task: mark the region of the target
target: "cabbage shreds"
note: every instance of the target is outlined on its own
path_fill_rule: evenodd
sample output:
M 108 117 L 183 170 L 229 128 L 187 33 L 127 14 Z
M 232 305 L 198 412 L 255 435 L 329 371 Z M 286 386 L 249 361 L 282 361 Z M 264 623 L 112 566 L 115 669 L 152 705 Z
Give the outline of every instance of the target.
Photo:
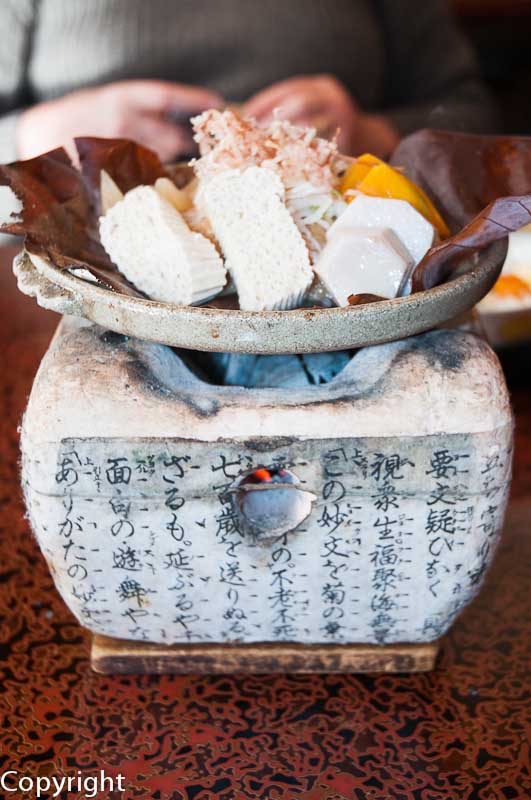
M 274 120 L 270 126 L 262 128 L 254 120 L 241 118 L 233 110 L 209 110 L 196 117 L 192 121 L 201 156 L 193 165 L 200 180 L 205 180 L 214 175 L 230 169 L 242 169 L 248 166 L 259 166 L 269 168 L 279 173 L 286 187 L 306 182 L 325 191 L 335 188 L 337 184 L 337 161 L 339 157 L 335 140 L 330 141 L 317 137 L 315 129 L 298 127 L 281 120 Z
M 346 207 L 345 203 L 338 191 L 331 189 L 322 190 L 309 183 L 305 182 L 297 184 L 286 191 L 286 204 L 292 215 L 307 244 L 313 263 L 319 254 L 326 240 L 326 232 Z

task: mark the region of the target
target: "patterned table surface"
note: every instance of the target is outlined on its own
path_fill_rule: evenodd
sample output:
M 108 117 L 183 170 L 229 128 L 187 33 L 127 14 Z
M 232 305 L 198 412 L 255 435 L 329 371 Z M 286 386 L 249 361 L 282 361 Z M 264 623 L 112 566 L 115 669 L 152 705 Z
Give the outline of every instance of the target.
M 2 413 L 0 420 L 0 709 L 4 718 L 0 738 L 0 773 L 15 769 L 19 774 L 67 776 L 104 769 L 108 776 L 124 775 L 125 792 L 105 793 L 109 797 L 191 800 L 262 798 L 273 800 L 474 800 L 520 800 L 531 795 L 528 736 L 531 729 L 529 584 L 531 553 L 531 394 L 514 362 L 510 366 L 517 425 L 517 441 L 513 495 L 505 537 L 485 587 L 445 640 L 437 672 L 415 676 L 380 676 L 132 677 L 110 678 L 91 673 L 88 660 L 89 639 L 62 604 L 28 528 L 19 489 L 17 428 L 36 369 L 58 318 L 39 309 L 17 292 L 8 266 L 14 251 L 0 250 L 0 332 Z

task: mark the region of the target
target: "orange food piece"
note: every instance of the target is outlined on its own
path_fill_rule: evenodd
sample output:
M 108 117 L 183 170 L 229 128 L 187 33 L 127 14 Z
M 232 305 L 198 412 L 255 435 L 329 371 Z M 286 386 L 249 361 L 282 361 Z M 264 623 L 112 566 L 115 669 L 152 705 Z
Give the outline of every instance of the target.
M 364 179 L 374 166 L 385 163 L 376 157 L 370 154 L 366 154 L 359 157 L 350 165 L 342 179 L 340 186 L 340 191 L 343 195 L 350 190 L 357 190 Z M 346 197 L 347 202 L 352 198 Z
M 513 275 L 501 275 L 495 285 L 493 290 L 498 296 L 503 298 L 510 297 L 523 298 L 531 294 L 531 286 L 517 276 Z
M 340 190 L 343 195 L 352 190 L 356 190 L 368 195 L 378 197 L 385 197 L 407 201 L 436 228 L 441 238 L 447 238 L 450 234 L 448 227 L 431 201 L 424 191 L 412 181 L 401 173 L 371 154 L 361 156 L 347 169 L 340 186 Z M 353 198 L 347 194 L 344 200 L 348 202 Z

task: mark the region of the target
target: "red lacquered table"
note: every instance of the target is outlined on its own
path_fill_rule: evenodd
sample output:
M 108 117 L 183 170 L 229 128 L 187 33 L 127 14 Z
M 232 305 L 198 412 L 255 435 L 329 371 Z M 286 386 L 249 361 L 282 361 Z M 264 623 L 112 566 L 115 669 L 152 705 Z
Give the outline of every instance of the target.
M 0 736 L 0 774 L 10 769 L 25 775 L 74 775 L 80 770 L 125 776 L 125 792 L 108 793 L 108 797 L 196 800 L 255 798 L 290 800 L 523 800 L 531 795 L 529 760 L 531 633 L 529 594 L 531 551 L 531 399 L 528 358 L 521 354 L 513 395 L 517 425 L 515 479 L 505 537 L 485 587 L 445 639 L 437 671 L 413 676 L 339 676 L 335 675 L 228 677 L 102 677 L 91 672 L 88 659 L 89 636 L 79 627 L 58 596 L 26 521 L 19 485 L 17 429 L 36 370 L 58 318 L 42 310 L 17 292 L 10 270 L 13 249 L 0 250 L 0 337 L 2 406 L 0 448 L 0 666 L 2 725 Z

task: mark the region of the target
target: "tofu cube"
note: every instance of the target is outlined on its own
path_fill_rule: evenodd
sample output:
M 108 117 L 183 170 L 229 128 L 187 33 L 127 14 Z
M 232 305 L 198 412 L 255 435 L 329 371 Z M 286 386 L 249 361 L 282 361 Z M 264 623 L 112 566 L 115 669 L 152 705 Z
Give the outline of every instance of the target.
M 315 271 L 336 302 L 340 306 L 348 305 L 348 297 L 353 294 L 369 293 L 388 298 L 396 297 L 408 277 L 413 264 L 409 254 L 391 229 L 381 228 L 345 228 L 336 233 L 326 244 L 315 266 Z
M 391 229 L 407 249 L 416 265 L 420 262 L 434 241 L 434 227 L 406 201 L 387 198 L 374 197 L 358 194 L 330 228 L 327 236 L 330 240 L 339 232 L 351 227 L 384 228 Z

